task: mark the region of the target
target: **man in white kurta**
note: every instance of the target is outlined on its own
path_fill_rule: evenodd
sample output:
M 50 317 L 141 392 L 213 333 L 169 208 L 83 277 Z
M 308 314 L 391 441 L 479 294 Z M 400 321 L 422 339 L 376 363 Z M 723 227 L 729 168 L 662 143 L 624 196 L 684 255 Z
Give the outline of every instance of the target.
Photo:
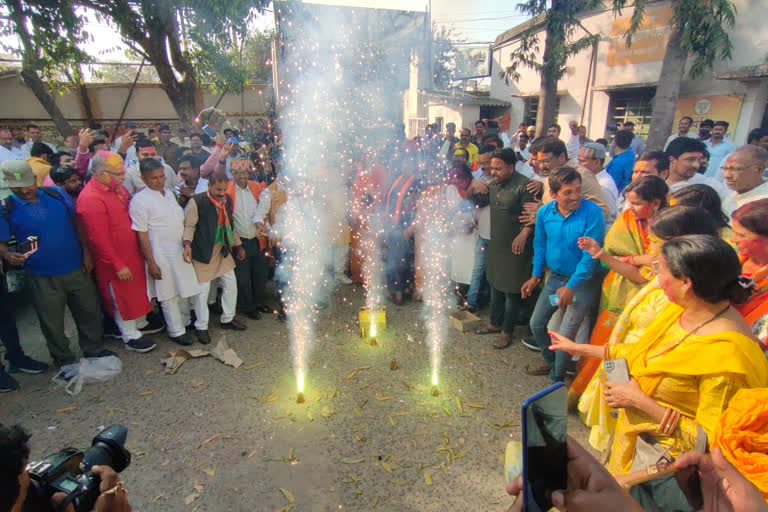
M 142 179 L 147 187 L 134 194 L 128 209 L 132 220 L 132 229 L 137 232 L 141 249 L 147 262 L 147 274 L 148 296 L 159 300 L 165 319 L 170 340 L 182 345 L 190 345 L 194 341 L 187 335 L 185 327 L 190 321 L 189 308 L 187 298 L 197 296 L 201 291 L 193 266 L 183 260 L 183 248 L 184 212 L 177 202 L 173 193 L 165 188 L 165 178 L 163 166 L 158 160 L 151 159 L 141 162 Z

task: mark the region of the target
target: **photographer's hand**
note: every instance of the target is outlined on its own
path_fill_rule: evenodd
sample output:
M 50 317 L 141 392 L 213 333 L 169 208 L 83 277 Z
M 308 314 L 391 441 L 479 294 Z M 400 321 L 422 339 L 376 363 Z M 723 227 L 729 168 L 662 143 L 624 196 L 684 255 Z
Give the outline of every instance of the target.
M 119 480 L 118 474 L 109 466 L 93 466 L 92 472 L 100 477 L 101 481 L 99 491 L 101 493 L 94 506 L 94 512 L 131 512 L 131 507 L 127 499 L 127 490 L 123 487 Z

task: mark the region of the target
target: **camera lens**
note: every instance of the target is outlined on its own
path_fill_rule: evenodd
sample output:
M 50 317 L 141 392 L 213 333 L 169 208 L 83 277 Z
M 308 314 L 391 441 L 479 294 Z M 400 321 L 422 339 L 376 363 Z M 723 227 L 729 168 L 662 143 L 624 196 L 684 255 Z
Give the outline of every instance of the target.
M 104 465 L 109 466 L 117 472 L 123 471 L 131 463 L 131 453 L 124 447 L 127 436 L 127 427 L 117 424 L 107 428 L 94 438 L 92 443 L 92 447 L 85 451 L 81 465 L 84 471 L 88 471 L 93 465 Z

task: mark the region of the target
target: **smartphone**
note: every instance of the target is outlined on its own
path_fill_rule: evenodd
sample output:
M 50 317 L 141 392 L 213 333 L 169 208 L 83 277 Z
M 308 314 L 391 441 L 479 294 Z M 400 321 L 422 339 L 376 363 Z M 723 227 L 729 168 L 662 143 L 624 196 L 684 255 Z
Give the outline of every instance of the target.
M 630 380 L 630 374 L 628 368 L 627 360 L 623 358 L 616 359 L 603 361 L 603 365 L 606 373 L 606 379 L 608 382 L 621 383 L 628 383 Z
M 17 244 L 16 251 L 18 253 L 20 253 L 27 257 L 34 253 L 38 250 L 38 236 L 30 236 L 25 240 L 27 241 Z
M 553 294 L 549 296 L 549 299 L 550 303 L 553 307 L 557 307 L 558 306 L 559 298 L 560 298 L 559 294 Z
M 524 400 L 522 407 L 523 483 L 523 510 L 527 512 L 546 512 L 552 508 L 551 493 L 556 490 L 565 489 L 567 485 L 567 389 L 563 383 L 557 383 Z
M 206 124 L 201 128 L 203 132 L 213 139 L 217 136 L 217 134 L 216 130 L 211 127 L 207 124 Z

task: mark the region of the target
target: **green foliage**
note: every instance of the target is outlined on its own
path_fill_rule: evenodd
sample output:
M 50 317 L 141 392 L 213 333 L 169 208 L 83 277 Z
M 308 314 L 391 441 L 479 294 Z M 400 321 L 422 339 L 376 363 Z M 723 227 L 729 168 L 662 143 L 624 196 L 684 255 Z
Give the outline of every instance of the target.
M 78 63 L 88 62 L 91 58 L 80 47 L 93 41 L 91 36 L 82 29 L 84 18 L 74 12 L 73 4 L 68 1 L 54 1 L 22 2 L 18 0 L 3 0 L 2 5 L 3 14 L 0 18 L 0 47 L 5 51 L 22 59 L 22 68 L 37 73 L 53 89 L 59 88 L 60 81 L 67 76 L 76 76 Z M 13 41 L 19 41 L 19 46 L 9 43 Z
M 602 0 L 554 0 L 550 9 L 548 0 L 528 0 L 518 5 L 518 11 L 532 17 L 528 27 L 521 34 L 518 44 L 512 52 L 509 65 L 498 74 L 507 82 L 519 80 L 521 68 L 529 68 L 543 74 L 556 81 L 562 78 L 566 70 L 567 59 L 597 42 L 597 36 L 586 35 L 576 38 L 576 30 L 582 27 L 577 15 L 581 12 L 602 6 Z M 542 25 L 544 25 L 548 44 L 546 55 L 540 60 L 541 47 L 540 34 Z
M 678 0 L 671 3 L 674 13 L 669 22 L 673 29 L 681 32 L 681 48 L 694 57 L 690 72 L 691 78 L 696 78 L 705 71 L 712 68 L 716 60 L 726 60 L 732 57 L 733 46 L 726 30 L 735 24 L 736 8 L 731 0 Z M 628 47 L 632 42 L 632 38 L 642 24 L 643 16 L 650 0 L 633 0 L 633 9 L 630 26 L 625 35 Z M 623 9 L 630 4 L 630 0 L 611 0 L 614 12 L 620 15 Z
M 433 75 L 433 85 L 435 89 L 444 90 L 448 90 L 452 88 L 453 75 L 455 67 L 455 63 L 456 49 L 454 44 L 461 41 L 457 38 L 452 27 L 445 25 L 438 25 L 433 22 L 433 42 L 432 46 L 433 52 L 433 63 L 432 67 Z

